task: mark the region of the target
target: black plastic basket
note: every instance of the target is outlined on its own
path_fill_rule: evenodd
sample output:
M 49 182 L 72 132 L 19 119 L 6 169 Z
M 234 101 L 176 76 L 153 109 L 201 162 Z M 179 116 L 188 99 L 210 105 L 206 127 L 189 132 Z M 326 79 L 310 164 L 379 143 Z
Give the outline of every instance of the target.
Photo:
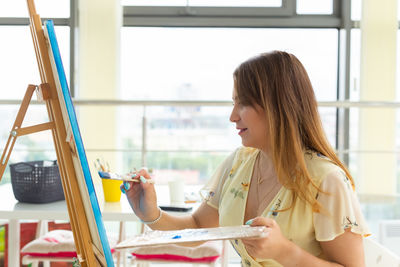
M 14 164 L 10 164 L 11 180 L 14 195 L 17 200 L 21 202 L 34 203 L 48 203 L 65 199 L 60 177 L 57 161 L 50 161 L 52 164 L 48 166 L 44 165 L 44 161 L 34 161 L 30 162 L 22 162 Z

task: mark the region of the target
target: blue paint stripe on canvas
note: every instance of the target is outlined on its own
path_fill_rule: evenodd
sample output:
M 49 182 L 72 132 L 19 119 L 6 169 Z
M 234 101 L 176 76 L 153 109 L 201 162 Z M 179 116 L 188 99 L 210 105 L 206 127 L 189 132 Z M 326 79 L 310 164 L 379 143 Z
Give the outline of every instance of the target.
M 90 200 L 99 234 L 107 264 L 110 267 L 114 266 L 112 256 L 103 222 L 101 213 L 94 187 L 82 140 L 76 116 L 69 90 L 64 70 L 54 28 L 53 20 L 46 20 L 45 24 L 48 34 L 60 82 L 72 130 L 75 139 L 76 147 L 78 152 L 88 191 Z

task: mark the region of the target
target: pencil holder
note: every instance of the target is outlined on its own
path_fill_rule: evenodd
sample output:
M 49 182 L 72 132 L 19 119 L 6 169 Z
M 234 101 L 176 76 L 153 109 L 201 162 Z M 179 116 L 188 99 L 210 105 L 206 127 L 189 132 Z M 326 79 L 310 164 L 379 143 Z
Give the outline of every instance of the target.
M 122 183 L 121 181 L 115 180 L 102 179 L 102 183 L 104 196 L 104 200 L 107 202 L 119 202 L 121 197 L 121 193 L 120 186 Z
M 30 162 L 22 162 L 10 165 L 11 180 L 13 192 L 16 199 L 21 202 L 34 203 L 48 203 L 65 199 L 60 177 L 57 161 L 34 161 Z

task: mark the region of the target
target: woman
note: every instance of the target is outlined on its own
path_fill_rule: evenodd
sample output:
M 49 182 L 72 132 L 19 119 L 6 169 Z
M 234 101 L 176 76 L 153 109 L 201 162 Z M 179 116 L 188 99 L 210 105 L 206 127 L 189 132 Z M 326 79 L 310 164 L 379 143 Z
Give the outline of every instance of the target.
M 239 66 L 234 73 L 233 109 L 229 119 L 235 124 L 242 141 L 243 147 L 238 149 L 221 164 L 206 187 L 209 193 L 201 205 L 191 216 L 177 217 L 162 212 L 157 206 L 157 200 L 153 185 L 145 182 L 150 177 L 144 169 L 136 174 L 143 176 L 140 184 L 125 183 L 120 189 L 125 192 L 136 215 L 153 229 L 164 230 L 226 226 L 246 224 L 253 226 L 266 226 L 269 233 L 266 237 L 254 239 L 232 240 L 232 245 L 241 257 L 243 266 L 364 266 L 364 259 L 362 239 L 368 232 L 354 190 L 354 182 L 346 167 L 342 164 L 329 144 L 323 131 L 312 86 L 304 67 L 294 55 L 279 51 L 273 51 L 250 59 Z

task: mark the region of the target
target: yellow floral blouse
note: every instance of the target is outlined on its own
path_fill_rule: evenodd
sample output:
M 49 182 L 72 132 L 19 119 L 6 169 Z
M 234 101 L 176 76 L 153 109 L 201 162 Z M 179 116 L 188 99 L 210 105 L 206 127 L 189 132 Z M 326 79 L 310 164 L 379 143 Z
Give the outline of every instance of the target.
M 308 252 L 320 258 L 324 258 L 319 242 L 332 240 L 343 233 L 345 229 L 350 228 L 352 232 L 365 236 L 369 234 L 367 226 L 362 215 L 357 197 L 343 171 L 327 158 L 315 152 L 307 151 L 305 157 L 308 170 L 315 183 L 325 192 L 329 192 L 329 194 L 318 193 L 314 187 L 315 196 L 327 212 L 319 213 L 313 212 L 310 205 L 301 200 L 296 202 L 290 210 L 282 212 L 275 212 L 291 205 L 291 191 L 282 187 L 264 211 L 262 216 L 274 219 L 279 225 L 284 236 Z M 205 200 L 208 205 L 218 209 L 220 226 L 243 225 L 248 189 L 242 184 L 250 184 L 254 164 L 259 151 L 258 149 L 242 147 L 238 149 L 221 164 L 202 191 L 207 193 Z M 248 255 L 240 239 L 231 241 L 234 248 L 241 257 L 243 266 L 282 266 L 275 261 L 270 259 L 255 259 Z

